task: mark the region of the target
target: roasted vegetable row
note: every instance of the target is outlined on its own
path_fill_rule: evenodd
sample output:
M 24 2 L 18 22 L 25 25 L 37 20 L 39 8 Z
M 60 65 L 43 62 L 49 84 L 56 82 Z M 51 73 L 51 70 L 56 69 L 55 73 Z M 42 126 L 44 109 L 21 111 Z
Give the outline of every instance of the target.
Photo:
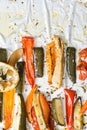
M 46 66 L 48 77 L 48 83 L 51 84 L 53 83 L 57 88 L 60 88 L 62 86 L 62 82 L 64 70 L 64 44 L 62 40 L 59 36 L 55 35 L 54 36 L 54 40 L 50 43 L 46 45 Z M 30 85 L 33 87 L 35 83 L 35 77 L 41 77 L 43 76 L 44 64 L 44 51 L 42 47 L 34 47 L 34 38 L 30 37 L 22 37 L 23 53 L 25 57 L 26 74 Z M 68 75 L 70 79 L 73 83 L 76 83 L 76 60 L 75 62 L 76 56 L 76 49 L 73 47 L 67 47 L 66 54 L 66 68 Z M 33 51 L 34 49 L 34 53 Z
M 20 100 L 20 116 L 18 129 L 21 130 L 26 130 L 26 113 L 27 110 L 27 116 L 29 121 L 32 125 L 34 129 L 35 130 L 53 130 L 54 128 L 54 118 L 59 125 L 65 125 L 65 121 L 64 116 L 62 103 L 61 98 L 57 98 L 53 99 L 52 103 L 50 106 L 46 99 L 44 95 L 38 91 L 37 87 L 35 85 L 35 77 L 42 77 L 43 75 L 44 61 L 44 52 L 42 47 L 33 47 L 34 43 L 34 39 L 30 37 L 23 37 L 22 41 L 23 43 L 23 50 L 22 48 L 17 50 L 13 52 L 8 61 L 8 64 L 4 63 L 7 58 L 6 50 L 1 48 L 1 52 L 3 49 L 2 57 L 0 62 L 1 66 L 8 67 L 10 71 L 6 74 L 3 70 L 0 74 L 0 80 L 3 80 L 5 85 L 3 85 L 4 87 L 3 92 L 4 90 L 4 94 L 0 93 L 0 106 L 1 110 L 0 113 L 1 119 L 0 119 L 2 122 L 3 113 L 4 115 L 5 129 L 7 129 L 11 127 L 14 119 L 13 115 L 14 111 L 14 103 L 15 93 L 17 94 Z M 63 73 L 64 65 L 64 44 L 61 39 L 58 36 L 54 36 L 54 41 L 51 43 L 47 44 L 46 49 L 46 59 L 48 74 L 48 81 L 50 84 L 52 83 L 59 88 L 62 84 Z M 83 117 L 81 113 L 80 115 L 80 111 L 82 106 L 81 97 L 78 98 L 74 105 L 74 101 L 75 91 L 66 89 L 63 91 L 65 92 L 66 106 L 66 119 L 68 130 L 72 130 L 73 129 L 78 130 L 83 128 Z M 75 48 L 72 47 L 68 47 L 66 51 L 66 64 L 67 70 L 69 77 L 74 84 L 76 81 L 76 73 L 75 68 L 76 70 L 75 55 Z M 21 55 L 22 57 L 24 52 L 25 60 L 25 64 L 27 77 L 30 85 L 33 87 L 30 93 L 27 98 L 26 105 L 26 110 L 25 112 L 25 104 L 24 99 L 22 93 L 23 89 L 24 69 L 24 62 L 17 62 L 21 57 Z M 13 72 L 16 73 L 17 71 L 18 79 L 17 77 L 18 81 L 15 84 L 13 88 L 9 89 L 9 91 L 6 90 L 7 85 L 10 86 L 7 83 L 7 79 L 6 79 L 8 75 L 12 77 L 13 76 Z M 17 63 L 17 68 L 15 65 Z M 15 72 L 16 68 L 18 70 Z M 4 103 L 3 100 L 3 96 L 4 98 Z M 3 105 L 2 107 L 2 103 L 3 101 Z M 52 108 L 52 112 L 51 114 L 51 110 Z M 3 111 L 4 108 L 4 113 Z
M 18 94 L 20 98 L 20 116 L 19 120 L 20 118 L 18 129 L 21 130 L 26 130 L 26 113 L 24 105 L 25 106 L 24 100 L 22 94 L 23 85 L 24 75 L 23 76 L 24 72 L 24 62 L 18 62 L 17 65 L 17 70 L 15 68 L 15 65 L 16 63 L 20 58 L 23 54 L 22 51 L 23 50 L 19 49 L 13 52 L 9 59 L 7 64 L 7 52 L 6 49 L 0 48 L 0 62 L 1 60 L 0 65 L 0 82 L 3 83 L 3 90 L 0 89 L 0 91 L 4 91 L 4 93 L 0 92 L 0 121 L 4 120 L 4 129 L 7 129 L 13 126 L 14 114 L 13 115 L 14 111 L 14 104 L 15 92 L 18 93 Z M 15 79 L 17 78 L 18 80 L 17 83 L 15 83 Z M 13 75 L 16 73 L 17 73 L 17 76 L 16 74 L 14 78 Z M 12 83 L 11 79 L 14 79 Z M 12 90 L 12 88 L 13 84 L 14 86 Z M 9 91 L 6 90 L 9 88 Z M 16 88 L 16 89 L 14 88 L 15 86 Z M 20 52 L 21 50 L 21 53 L 18 52 Z M 14 69 L 16 70 L 15 72 Z M 17 85 L 18 82 L 18 87 Z M 10 64 L 9 66 L 8 64 Z M 13 65 L 14 67 L 12 67 Z M 18 72 L 16 71 L 18 70 Z M 8 77 L 9 74 L 9 78 Z M 18 74 L 18 78 L 17 77 Z M 8 79 L 10 78 L 10 80 Z M 19 79 L 20 77 L 20 81 Z M 11 81 L 11 85 L 10 83 Z
M 68 89 L 64 89 L 65 94 L 66 114 L 66 121 L 67 129 L 70 130 L 74 130 L 72 129 L 77 130 L 82 130 L 83 128 L 83 114 L 82 116 L 81 112 L 83 108 L 82 105 L 82 101 L 81 97 L 78 97 L 75 101 L 75 98 L 76 92 L 72 90 Z M 59 125 L 63 125 L 64 127 L 65 123 L 65 120 L 64 115 L 63 106 L 61 98 L 54 98 L 52 101 L 52 111 L 54 118 L 57 124 L 58 123 Z M 87 107 L 86 108 L 87 110 Z

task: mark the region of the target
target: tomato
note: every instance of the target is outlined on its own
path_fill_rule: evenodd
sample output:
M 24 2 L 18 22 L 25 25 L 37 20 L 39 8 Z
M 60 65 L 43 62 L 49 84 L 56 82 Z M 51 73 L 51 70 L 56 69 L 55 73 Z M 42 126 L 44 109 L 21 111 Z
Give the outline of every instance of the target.
M 79 52 L 79 54 L 80 60 L 86 62 L 87 64 L 87 48 L 84 49 Z
M 81 71 L 80 72 L 79 77 L 80 80 L 85 80 L 87 77 L 87 48 L 84 49 L 79 52 L 79 61 L 80 65 L 77 66 L 77 70 Z

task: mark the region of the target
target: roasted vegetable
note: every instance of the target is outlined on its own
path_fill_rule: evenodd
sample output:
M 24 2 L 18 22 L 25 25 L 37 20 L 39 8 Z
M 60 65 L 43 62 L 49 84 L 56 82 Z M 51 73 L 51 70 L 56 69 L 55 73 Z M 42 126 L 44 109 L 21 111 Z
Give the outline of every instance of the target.
M 73 121 L 74 116 L 73 118 L 74 110 L 74 100 L 76 92 L 73 90 L 68 89 L 64 89 L 65 94 L 66 108 L 66 118 L 68 130 L 73 130 L 73 125 L 74 119 Z
M 14 88 L 15 88 L 18 83 L 19 79 L 19 75 L 16 69 L 10 65 L 6 64 L 7 63 L 0 62 L 0 92 L 5 92 L 10 90 Z
M 6 49 L 2 48 L 0 48 L 0 62 L 7 62 L 7 53 Z
M 83 49 L 79 52 L 79 65 L 77 66 L 77 70 L 79 70 L 80 71 L 79 76 L 80 81 L 81 80 L 85 80 L 87 77 L 87 48 Z
M 33 52 L 34 42 L 34 38 L 30 37 L 22 37 L 22 41 L 23 51 L 25 63 L 26 72 L 26 76 L 28 81 L 32 88 L 33 86 L 34 88 L 35 80 L 34 68 L 33 59 Z
M 21 101 L 21 113 L 20 117 L 19 130 L 26 130 L 26 112 L 24 99 L 22 95 L 20 94 L 19 94 Z
M 80 50 L 79 54 L 80 60 L 86 63 L 87 63 L 87 48 L 83 48 L 85 49 Z
M 37 86 L 33 87 L 28 96 L 27 95 L 26 104 L 26 109 L 28 120 L 28 121 L 32 123 L 33 121 L 31 114 L 32 105 L 33 101 L 33 95 L 37 88 L 35 87 Z
M 68 75 L 70 79 L 73 83 L 76 83 L 76 61 L 75 63 L 76 55 L 76 49 L 73 47 L 67 47 L 66 54 L 66 68 Z
M 74 108 L 74 130 L 82 130 L 83 128 L 83 116 L 79 113 L 81 109 L 82 105 L 81 97 L 78 97 L 75 103 Z
M 54 98 L 52 102 L 52 112 L 55 120 L 59 125 L 63 125 L 64 126 L 65 125 L 64 116 L 62 103 L 61 98 Z
M 55 67 L 53 75 L 52 82 L 53 82 L 56 87 L 57 85 L 57 88 L 60 88 L 62 84 L 62 81 L 64 69 L 64 44 L 62 40 L 56 35 L 54 37 L 55 44 L 56 42 L 56 47 L 55 51 L 56 55 L 56 60 Z
M 0 62 L 5 62 L 6 64 L 7 60 L 7 53 L 6 49 L 2 48 L 0 48 Z M 0 123 L 2 121 L 3 117 L 3 93 L 0 93 Z M 1 75 L 1 78 L 4 79 L 6 78 L 6 75 Z M 2 72 L 2 74 L 3 74 L 3 73 Z
M 63 53 L 64 49 L 64 44 L 60 38 L 56 35 L 54 37 L 54 41 L 48 44 L 47 43 L 46 50 L 46 63 L 47 67 L 48 81 L 51 85 L 51 83 L 55 84 L 55 86 L 59 88 L 60 86 L 61 88 L 63 75 L 64 65 L 64 51 Z
M 13 66 L 15 66 L 15 65 L 19 59 L 23 56 L 23 50 L 24 49 L 20 48 L 16 50 L 11 54 L 11 55 L 8 61 L 8 65 L 9 64 Z
M 81 115 L 85 113 L 84 112 L 87 110 L 87 99 L 84 104 L 83 103 L 81 110 L 80 108 L 80 113 Z
M 4 93 L 4 115 L 5 129 L 7 129 L 11 127 L 13 120 L 14 104 L 13 106 L 14 102 L 15 88 L 13 90 L 8 91 Z M 8 64 L 10 64 L 11 68 L 14 68 L 16 63 L 21 57 L 23 54 L 23 50 L 22 49 L 18 49 L 14 51 L 10 57 L 8 61 Z M 12 72 L 10 71 L 8 71 L 9 77 L 11 77 L 12 79 Z M 13 81 L 14 80 L 18 77 L 15 75 L 15 77 L 13 77 Z M 18 82 L 15 84 L 15 87 L 16 87 Z M 19 73 L 18 76 L 19 78 Z M 19 79 L 18 80 L 19 82 Z
M 19 79 L 20 77 L 18 84 L 16 88 L 16 92 L 19 94 L 22 94 L 24 82 L 24 62 L 20 61 L 22 62 L 17 62 L 17 67 L 19 75 Z
M 55 44 L 56 43 L 52 42 L 46 45 L 46 64 L 47 68 L 48 80 L 49 84 L 53 83 L 52 82 L 52 78 L 55 66 L 56 59 L 55 50 Z
M 40 129 L 37 119 L 34 107 L 32 107 L 31 112 L 32 118 L 33 120 L 32 125 L 34 130 L 40 130 Z
M 51 112 L 48 102 L 47 102 L 45 97 L 41 92 L 40 94 L 40 98 L 39 96 L 40 100 L 39 98 L 40 101 L 42 112 L 46 125 L 48 128 L 49 124 L 50 116 Z
M 41 107 L 39 99 L 40 93 L 39 92 L 35 92 L 33 96 L 33 100 L 35 111 L 37 118 L 38 123 L 41 130 L 47 130 L 46 124 L 44 119 Z
M 46 129 L 44 130 L 48 129 L 46 130 L 51 130 L 50 125 L 50 119 L 53 119 L 49 116 L 51 115 L 50 111 L 51 113 L 50 108 L 48 102 L 46 100 L 45 96 L 37 90 L 37 86 L 33 87 L 29 95 L 28 96 L 28 97 L 26 101 L 26 107 L 28 119 L 32 125 L 34 129 L 35 130 L 41 130 Z
M 13 115 L 14 103 L 14 99 L 15 89 L 11 90 L 7 92 L 5 92 L 4 97 L 4 118 L 5 128 L 3 129 L 7 129 L 10 128 L 11 125 L 13 120 Z
M 34 47 L 34 62 L 35 72 L 35 76 L 38 77 L 42 77 L 43 75 L 43 71 L 44 67 L 43 69 L 44 65 L 44 51 L 42 47 Z

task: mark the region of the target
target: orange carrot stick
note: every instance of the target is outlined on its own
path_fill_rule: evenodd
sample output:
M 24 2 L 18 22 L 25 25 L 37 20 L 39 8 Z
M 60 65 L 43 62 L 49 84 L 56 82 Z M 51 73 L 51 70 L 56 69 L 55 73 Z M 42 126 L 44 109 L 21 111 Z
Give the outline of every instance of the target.
M 47 102 L 45 97 L 41 92 L 40 95 L 40 102 L 41 106 L 44 119 L 47 125 L 49 125 L 50 113 L 51 112 L 50 109 L 48 102 Z
M 87 100 L 86 100 L 82 107 L 80 111 L 80 114 L 83 114 L 87 109 Z
M 14 102 L 13 98 L 14 100 L 15 89 L 11 90 L 7 92 L 4 93 L 4 117 L 5 125 L 5 129 L 7 129 L 11 126 L 13 119 L 13 112 L 14 106 Z
M 31 116 L 31 112 L 33 99 L 33 95 L 37 88 L 36 86 L 34 87 L 33 87 L 26 100 L 26 110 L 28 119 L 32 124 L 33 121 Z

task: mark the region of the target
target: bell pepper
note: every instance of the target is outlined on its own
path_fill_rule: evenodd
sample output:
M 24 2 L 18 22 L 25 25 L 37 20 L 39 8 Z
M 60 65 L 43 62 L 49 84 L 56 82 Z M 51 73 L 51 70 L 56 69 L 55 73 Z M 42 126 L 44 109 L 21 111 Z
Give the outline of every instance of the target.
M 36 90 L 36 86 L 34 87 L 33 87 L 28 96 L 26 100 L 26 109 L 28 120 L 28 121 L 32 123 L 33 121 L 31 114 L 32 105 L 33 101 L 33 95 Z
M 35 130 L 40 130 L 40 129 L 37 119 L 34 107 L 32 107 L 31 111 L 31 115 L 33 119 L 32 125 L 34 129 Z
M 77 70 L 81 71 L 80 72 L 79 77 L 80 80 L 85 80 L 87 77 L 87 48 L 84 49 L 79 52 L 79 65 L 77 66 Z
M 22 37 L 22 39 L 23 53 L 25 62 L 26 76 L 28 81 L 32 88 L 33 86 L 34 88 L 35 78 L 34 69 L 33 56 L 33 50 L 34 42 L 34 38 L 32 37 L 24 36 L 26 37 Z
M 74 99 L 76 92 L 72 90 L 68 89 L 64 89 L 65 94 L 66 106 L 66 117 L 68 130 L 73 130 L 73 121 L 75 120 L 73 120 L 74 106 Z

